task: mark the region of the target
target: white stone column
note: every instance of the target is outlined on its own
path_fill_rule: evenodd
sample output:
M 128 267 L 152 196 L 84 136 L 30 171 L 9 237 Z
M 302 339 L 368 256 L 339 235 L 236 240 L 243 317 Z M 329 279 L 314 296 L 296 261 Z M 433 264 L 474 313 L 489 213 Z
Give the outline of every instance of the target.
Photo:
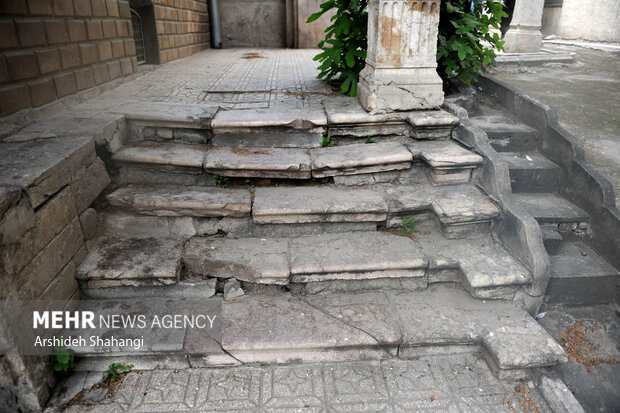
M 440 0 L 419 1 L 403 0 L 369 0 L 368 45 L 366 65 L 360 74 L 358 94 L 362 106 L 368 111 L 404 111 L 408 110 L 438 108 L 443 102 L 442 80 L 437 73 L 436 51 Z
M 539 52 L 542 44 L 542 35 L 541 30 L 544 5 L 544 0 L 516 0 L 512 18 L 509 28 L 504 37 L 505 42 L 504 46 L 505 52 L 516 53 Z

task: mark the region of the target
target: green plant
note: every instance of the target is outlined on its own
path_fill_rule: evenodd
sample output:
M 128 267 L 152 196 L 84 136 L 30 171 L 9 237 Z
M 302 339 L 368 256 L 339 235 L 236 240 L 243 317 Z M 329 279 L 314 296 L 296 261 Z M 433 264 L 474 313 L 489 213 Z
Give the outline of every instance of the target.
M 125 365 L 117 363 L 111 363 L 108 367 L 103 373 L 106 378 L 109 377 L 111 382 L 116 382 L 118 376 L 129 373 L 132 370 L 134 366 L 130 364 L 129 365 Z
M 359 73 L 365 65 L 367 42 L 367 0 L 328 0 L 320 5 L 321 11 L 313 14 L 308 18 L 307 23 L 313 22 L 332 9 L 336 9 L 336 13 L 331 19 L 332 24 L 325 30 L 325 38 L 318 43 L 318 47 L 323 50 L 313 60 L 321 62 L 318 77 L 329 80 L 336 78 L 342 82 L 340 89 L 341 93 L 356 97 Z
M 397 231 L 402 232 L 409 234 L 410 234 L 417 231 L 416 223 L 418 220 L 418 218 L 412 217 L 405 217 L 407 216 L 403 217 L 403 224 L 401 227 L 397 228 Z
M 218 186 L 223 188 L 228 180 L 228 178 L 226 177 L 221 176 L 217 175 L 214 175 L 215 184 Z
M 65 374 L 74 367 L 74 362 L 75 354 L 73 350 L 66 348 L 62 346 L 54 346 L 54 354 L 50 355 L 50 359 L 52 363 L 53 370 L 58 373 Z
M 374 143 L 376 142 L 375 139 L 368 136 L 364 139 L 364 143 L 368 144 L 370 143 Z
M 246 179 L 245 179 L 244 183 L 249 186 L 254 187 L 255 185 L 255 184 L 252 179 L 248 179 L 250 178 Z
M 447 0 L 441 1 L 437 53 L 437 62 L 442 69 L 440 73 L 445 82 L 448 78 L 454 76 L 468 84 L 477 79 L 479 73 L 484 70 L 484 65 L 490 64 L 495 66 L 495 51 L 503 50 L 503 44 L 497 32 L 491 33 L 490 26 L 498 30 L 502 18 L 507 16 L 500 1 L 490 0 Z
M 335 145 L 335 142 L 333 142 L 331 136 L 329 135 L 325 136 L 322 136 L 321 146 L 324 147 L 331 147 Z

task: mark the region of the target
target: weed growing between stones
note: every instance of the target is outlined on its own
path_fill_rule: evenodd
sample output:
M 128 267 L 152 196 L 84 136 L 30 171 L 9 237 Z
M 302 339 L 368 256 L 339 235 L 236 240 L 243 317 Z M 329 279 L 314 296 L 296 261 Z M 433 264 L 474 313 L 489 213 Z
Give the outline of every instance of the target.
M 225 186 L 229 178 L 221 176 L 217 175 L 214 175 L 214 177 L 216 185 L 222 188 Z
M 416 222 L 418 221 L 418 218 L 412 217 L 405 217 L 407 216 L 403 217 L 403 224 L 401 227 L 397 228 L 397 231 L 408 234 L 412 234 L 418 230 L 416 226 Z
M 332 139 L 330 135 L 326 135 L 328 136 L 322 136 L 321 146 L 324 147 L 331 147 L 335 145 L 335 143 Z
M 121 364 L 117 363 L 111 363 L 108 367 L 103 374 L 113 383 L 117 381 L 120 376 L 124 376 L 132 370 L 134 366 L 130 364 L 126 365 Z

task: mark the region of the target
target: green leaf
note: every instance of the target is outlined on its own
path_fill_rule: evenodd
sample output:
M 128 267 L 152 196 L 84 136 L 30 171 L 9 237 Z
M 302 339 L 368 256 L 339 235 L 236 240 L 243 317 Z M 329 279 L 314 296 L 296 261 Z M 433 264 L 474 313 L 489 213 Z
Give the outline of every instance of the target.
M 306 21 L 306 23 L 310 23 L 315 21 L 321 17 L 325 12 L 326 11 L 322 11 L 315 13 L 310 16 Z

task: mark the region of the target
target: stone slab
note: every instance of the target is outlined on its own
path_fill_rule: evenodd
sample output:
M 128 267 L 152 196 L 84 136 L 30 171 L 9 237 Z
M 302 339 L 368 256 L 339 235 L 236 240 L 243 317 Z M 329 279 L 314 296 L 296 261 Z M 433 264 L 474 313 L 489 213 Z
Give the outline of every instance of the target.
M 327 118 L 323 109 L 282 109 L 278 110 L 270 109 L 250 109 L 246 110 L 236 110 L 220 111 L 216 114 L 211 123 L 212 128 L 217 132 L 219 130 L 233 130 L 239 128 L 261 128 L 282 127 L 296 129 L 311 129 L 327 125 Z
M 270 130 L 263 133 L 247 132 L 238 132 L 216 133 L 211 140 L 212 145 L 218 147 L 253 148 L 259 147 L 264 148 L 315 148 L 321 146 L 321 137 L 322 133 L 316 132 L 297 132 L 286 131 Z
M 159 124 L 192 127 L 203 127 L 207 126 L 218 110 L 217 106 L 198 105 L 174 103 L 170 102 L 126 102 L 109 110 L 110 113 L 117 113 L 125 115 L 128 119 L 133 120 L 156 122 Z
M 328 121 L 330 126 L 369 124 L 376 124 L 377 128 L 386 123 L 406 123 L 406 119 L 403 112 L 399 112 L 391 111 L 383 113 L 371 113 L 366 111 L 360 104 L 358 99 L 347 96 L 329 96 L 322 101 L 324 107 L 327 114 Z
M 311 165 L 310 156 L 307 150 L 296 148 L 214 148 L 207 152 L 204 163 L 204 168 L 207 172 L 223 176 L 248 177 L 306 179 L 311 178 Z
M 177 283 L 181 268 L 181 255 L 183 242 L 177 239 L 157 238 L 130 238 L 126 239 L 113 236 L 105 236 L 100 238 L 92 248 L 82 264 L 78 267 L 75 278 L 87 284 L 89 288 L 102 288 L 129 285 L 139 286 L 146 285 L 167 285 Z
M 440 169 L 447 168 L 461 168 L 467 166 L 474 166 L 482 163 L 482 157 L 479 155 L 461 146 L 453 141 L 419 141 L 407 145 L 407 147 L 412 153 L 415 159 L 420 159 L 428 163 L 431 167 Z
M 421 250 L 411 238 L 377 232 L 355 232 L 353 233 L 331 234 L 298 237 L 290 240 L 290 252 L 291 272 L 294 282 L 302 282 L 319 281 L 335 279 L 347 279 L 351 280 L 381 278 L 403 278 L 423 276 L 428 263 L 426 258 Z
M 408 113 L 407 117 L 407 121 L 415 128 L 446 127 L 454 127 L 460 123 L 458 117 L 444 110 L 420 110 L 418 111 L 413 111 Z
M 127 145 L 111 157 L 114 161 L 120 163 L 145 164 L 165 166 L 181 167 L 195 169 L 199 172 L 202 170 L 202 166 L 207 148 L 205 145 L 192 144 L 164 143 L 144 141 L 145 142 L 135 142 Z
M 545 223 L 584 222 L 589 220 L 588 214 L 562 197 L 553 194 L 543 193 L 531 193 L 529 194 L 515 194 L 514 196 L 517 203 L 526 210 L 541 224 Z
M 388 208 L 380 192 L 363 189 L 345 189 L 329 187 L 309 187 L 274 187 L 256 188 L 252 215 L 255 222 L 259 224 L 279 223 L 284 224 L 318 222 L 378 222 L 386 220 Z
M 212 187 L 188 187 L 169 185 L 148 186 L 144 185 L 128 185 L 117 190 L 106 197 L 112 205 L 130 209 L 145 215 L 168 216 L 222 217 L 238 217 L 249 216 L 251 209 L 251 197 L 250 192 L 244 189 L 227 189 Z
M 235 239 L 202 237 L 193 237 L 186 246 L 183 255 L 183 261 L 186 267 L 194 274 L 206 275 L 221 278 L 236 278 L 242 281 L 271 284 L 287 284 L 289 278 L 288 239 L 270 239 L 248 238 Z
M 389 186 L 384 187 L 389 206 L 389 213 L 390 217 L 404 216 L 425 211 L 432 211 L 442 224 L 448 225 L 479 222 L 487 222 L 496 218 L 499 214 L 499 209 L 492 201 L 477 188 L 471 185 L 458 185 L 447 187 L 433 187 L 429 185 L 423 185 Z
M 79 171 L 92 163 L 96 157 L 93 139 L 89 137 L 66 137 L 64 138 L 53 138 L 11 143 L 0 143 L 0 151 L 3 155 L 0 159 L 0 186 L 16 186 L 25 190 L 30 199 L 33 209 L 39 206 L 64 186 L 70 183 Z
M 358 144 L 312 149 L 310 153 L 312 160 L 312 177 L 317 178 L 340 175 L 352 175 L 406 169 L 411 167 L 412 156 L 402 143 L 395 142 L 386 142 L 373 144 Z

